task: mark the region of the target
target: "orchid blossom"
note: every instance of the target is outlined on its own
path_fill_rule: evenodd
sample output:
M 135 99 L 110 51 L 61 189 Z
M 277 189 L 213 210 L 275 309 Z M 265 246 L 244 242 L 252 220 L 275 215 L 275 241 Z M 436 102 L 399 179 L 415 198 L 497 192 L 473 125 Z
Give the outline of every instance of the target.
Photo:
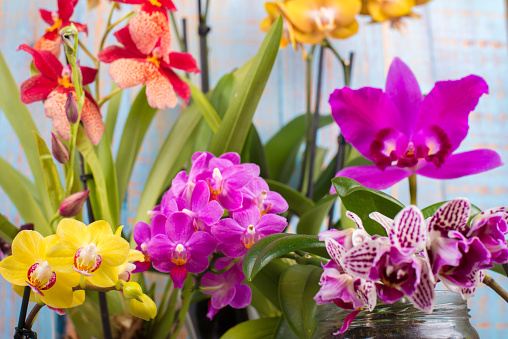
M 438 82 L 428 95 L 423 98 L 418 83 L 409 68 L 400 59 L 395 58 L 389 70 L 385 93 L 380 89 L 365 87 L 358 90 L 353 90 L 347 87 L 335 91 L 330 97 L 333 117 L 339 126 L 344 137 L 365 157 L 376 164 L 372 166 L 347 167 L 336 174 L 351 178 L 370 188 L 385 189 L 414 173 L 436 179 L 450 179 L 483 172 L 503 165 L 500 157 L 495 151 L 483 149 L 453 154 L 467 134 L 469 113 L 476 107 L 480 97 L 488 92 L 488 86 L 482 78 L 472 75 L 459 80 Z
M 70 127 L 65 108 L 67 97 L 69 93 L 76 99 L 76 94 L 71 78 L 71 69 L 68 65 L 64 67 L 54 55 L 47 51 L 38 51 L 24 44 L 18 48 L 29 53 L 33 56 L 35 68 L 41 73 L 31 77 L 21 85 L 21 101 L 26 104 L 44 100 L 44 105 L 45 115 L 52 120 L 52 124 L 59 136 L 65 140 L 70 140 Z M 99 107 L 91 95 L 85 90 L 85 100 L 81 115 L 81 120 L 85 128 L 86 133 L 93 144 L 97 145 L 99 142 L 105 129 Z M 81 66 L 83 85 L 88 85 L 94 81 L 97 73 L 96 69 Z
M 59 270 L 56 265 L 51 265 L 49 262 L 48 252 L 58 241 L 58 237 L 54 235 L 43 238 L 42 235 L 35 231 L 21 231 L 14 239 L 12 245 L 12 255 L 3 259 L 0 263 L 0 274 L 8 281 L 16 286 L 29 286 L 34 294 L 32 297 L 34 301 L 38 298 L 44 303 L 54 308 L 69 308 L 73 303 L 73 292 L 72 288 L 78 285 L 79 281 L 79 275 L 75 272 L 70 271 L 66 272 Z
M 267 12 L 268 17 L 263 20 L 260 25 L 261 31 L 268 32 L 274 22 L 278 19 L 280 15 L 284 15 L 286 13 L 285 8 L 286 4 L 292 0 L 281 0 L 283 1 L 269 2 L 265 2 L 265 8 Z M 283 26 L 283 32 L 281 40 L 280 47 L 286 47 L 290 42 L 295 50 L 297 49 L 296 40 L 293 24 L 289 21 L 287 17 L 284 17 Z
M 51 52 L 55 57 L 59 57 L 62 44 L 62 41 L 59 33 L 61 29 L 70 25 L 74 24 L 79 32 L 83 32 L 88 33 L 87 25 L 70 21 L 70 17 L 71 17 L 78 0 L 58 0 L 58 11 L 50 11 L 43 9 L 39 10 L 42 18 L 50 27 L 46 29 L 46 32 L 35 44 L 33 49 L 42 51 L 45 50 Z
M 400 19 L 403 17 L 413 17 L 418 18 L 419 16 L 412 12 L 413 7 L 429 2 L 431 0 L 363 0 L 363 4 L 361 14 L 371 15 L 373 22 L 379 22 L 390 21 L 393 27 L 397 28 L 401 27 Z
M 102 287 L 110 287 L 115 285 L 118 279 L 118 267 L 124 265 L 127 261 L 129 257 L 129 243 L 117 234 L 113 234 L 111 227 L 106 221 L 97 221 L 87 226 L 82 222 L 72 219 L 64 219 L 58 224 L 56 233 L 59 240 L 48 252 L 48 262 L 57 270 L 67 273 L 77 272 L 83 276 L 82 279 L 86 284 Z
M 189 72 L 199 72 L 195 60 L 190 54 L 186 53 L 173 52 L 169 53 L 165 51 L 160 42 L 149 51 L 142 51 L 141 46 L 135 42 L 130 32 L 129 25 L 115 33 L 115 38 L 125 47 L 115 46 L 110 46 L 104 49 L 99 55 L 99 60 L 105 63 L 111 63 L 109 73 L 118 86 L 123 89 L 135 86 L 141 84 L 146 84 L 146 92 L 149 105 L 158 109 L 174 108 L 177 104 L 177 94 L 187 103 L 190 97 L 190 88 L 173 70 L 173 68 L 179 69 Z

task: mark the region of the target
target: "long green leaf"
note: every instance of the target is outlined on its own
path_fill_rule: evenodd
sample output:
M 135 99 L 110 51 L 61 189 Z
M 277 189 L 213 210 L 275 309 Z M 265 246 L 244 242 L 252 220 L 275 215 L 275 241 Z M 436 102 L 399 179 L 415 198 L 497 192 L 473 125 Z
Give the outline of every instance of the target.
M 12 243 L 13 240 L 19 231 L 19 229 L 8 221 L 1 213 L 0 216 L 0 238 L 9 243 Z
M 143 191 L 140 198 L 136 218 L 136 222 L 141 221 L 148 221 L 147 211 L 153 208 L 159 196 L 162 194 L 166 180 L 180 155 L 180 151 L 186 144 L 191 137 L 202 117 L 199 109 L 197 105 L 193 104 L 184 112 L 180 116 L 169 133 L 164 142 L 150 172 Z
M 16 170 L 2 158 L 0 158 L 0 185 L 11 201 L 16 207 L 19 213 L 25 222 L 26 223 L 33 223 L 36 230 L 44 236 L 52 235 L 52 231 L 45 216 L 43 214 L 39 206 L 31 195 L 29 190 L 24 186 Z
M 118 183 L 118 195 L 121 202 L 125 199 L 125 195 L 137 155 L 141 147 L 145 135 L 158 109 L 149 106 L 145 92 L 145 87 L 143 87 L 133 103 L 124 127 L 116 161 L 116 168 Z
M 322 224 L 327 216 L 333 204 L 337 198 L 337 195 L 331 195 L 326 197 L 318 202 L 303 214 L 301 216 L 297 226 L 297 234 L 307 234 L 316 235 L 320 232 Z
M 266 181 L 269 185 L 270 189 L 281 194 L 285 198 L 288 203 L 290 211 L 295 214 L 299 216 L 303 215 L 307 211 L 314 206 L 314 202 L 301 193 L 294 189 L 286 185 L 276 181 L 267 179 Z
M 189 85 L 191 89 L 192 97 L 199 108 L 205 120 L 208 124 L 211 129 L 214 133 L 217 133 L 221 122 L 221 120 L 218 114 L 214 108 L 208 100 L 203 92 L 198 88 L 187 78 L 183 77 L 182 79 Z
M 403 204 L 394 198 L 383 192 L 367 188 L 363 186 L 356 181 L 352 179 L 344 177 L 337 177 L 331 180 L 344 206 L 350 211 L 356 214 L 360 217 L 367 232 L 372 235 L 377 234 L 381 235 L 386 234 L 384 228 L 376 222 L 369 218 L 369 214 L 376 211 L 390 218 L 394 218 L 398 212 L 404 208 Z
M 252 124 L 248 134 L 247 139 L 244 145 L 241 155 L 242 162 L 247 163 L 253 163 L 257 164 L 260 168 L 260 176 L 268 179 L 268 170 L 266 158 L 261 140 L 257 131 L 256 127 Z
M 210 152 L 218 155 L 228 152 L 235 152 L 240 153 L 242 149 L 248 133 L 253 116 L 270 74 L 278 52 L 282 33 L 282 18 L 280 17 L 274 24 L 266 36 L 250 68 L 244 81 L 235 92 L 219 129 L 213 138 L 210 147 Z
M 122 91 L 114 96 L 109 100 L 105 124 L 105 133 L 109 134 L 110 143 L 113 138 L 119 110 L 123 93 Z M 111 90 L 114 90 L 119 87 L 114 83 Z
M 282 316 L 280 319 L 279 323 L 273 337 L 275 339 L 297 339 L 297 338 L 289 326 L 285 318 Z
M 273 334 L 277 327 L 279 322 L 279 317 L 272 317 L 246 321 L 239 324 L 233 327 L 226 332 L 220 339 L 266 339 L 273 338 Z
M 37 150 L 37 146 L 33 136 L 32 131 L 39 132 L 26 106 L 20 100 L 20 93 L 18 87 L 12 76 L 1 52 L 0 53 L 0 108 L 4 113 L 15 132 L 20 142 L 35 180 L 35 184 L 39 193 L 40 201 L 42 205 L 42 212 L 48 219 L 52 217 L 53 212 L 48 193 L 47 193 L 43 174 Z
M 47 191 L 49 195 L 50 201 L 53 208 L 53 211 L 57 211 L 64 197 L 64 190 L 60 178 L 58 170 L 53 160 L 52 154 L 49 150 L 44 140 L 39 136 L 37 132 L 33 131 L 36 141 L 38 149 L 39 157 L 41 164 L 44 176 Z
M 81 125 L 78 130 L 76 145 L 90 169 L 94 179 L 88 181 L 90 187 L 94 187 L 95 191 L 90 190 L 90 194 L 95 193 L 98 203 L 99 209 L 94 210 L 94 216 L 96 220 L 105 220 L 111 225 L 114 231 L 118 226 L 118 220 L 112 215 L 109 203 L 107 189 L 106 178 L 104 174 L 100 160 L 95 152 L 94 147 L 86 135 L 84 130 Z
M 276 259 L 267 264 L 250 282 L 249 280 L 248 285 L 255 287 L 261 291 L 264 296 L 276 310 L 278 314 L 280 307 L 278 290 L 279 280 L 281 275 L 289 265 L 288 263 L 280 259 Z
M 269 168 L 270 178 L 286 183 L 293 171 L 297 153 L 300 148 L 305 136 L 306 130 L 306 115 L 300 115 L 292 120 L 284 126 L 269 140 L 265 146 L 265 151 L 267 158 Z M 323 127 L 333 122 L 333 118 L 330 116 L 320 116 L 319 127 Z
M 316 324 L 317 305 L 313 298 L 320 289 L 319 282 L 323 270 L 315 266 L 303 265 L 294 265 L 286 269 L 280 278 L 279 287 L 279 293 L 280 301 L 284 317 L 294 334 L 299 338 L 311 338 Z
M 252 246 L 244 257 L 243 265 L 243 269 L 246 279 L 250 280 L 254 278 L 260 270 L 273 260 L 287 253 L 308 248 L 324 248 L 325 246 L 324 242 L 320 241 L 317 236 L 309 235 L 285 234 L 272 234 L 261 239 Z

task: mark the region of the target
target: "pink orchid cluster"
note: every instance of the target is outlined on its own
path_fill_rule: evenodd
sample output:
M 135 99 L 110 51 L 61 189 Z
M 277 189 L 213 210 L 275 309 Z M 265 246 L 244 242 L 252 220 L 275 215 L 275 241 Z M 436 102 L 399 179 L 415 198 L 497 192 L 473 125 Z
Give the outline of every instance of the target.
M 393 220 L 377 212 L 372 213 L 370 217 L 384 227 L 388 236 L 370 236 L 363 227 L 361 219 L 353 213 L 348 212 L 348 217 L 355 221 L 358 229 L 334 230 L 322 232 L 319 237 L 326 243 L 326 248 L 332 259 L 326 264 L 320 282 L 321 288 L 314 298 L 319 305 L 331 302 L 342 308 L 353 310 L 346 318 L 342 327 L 336 334 L 344 333 L 361 310 L 367 307 L 371 312 L 376 305 L 378 297 L 386 303 L 393 303 L 406 296 L 416 308 L 428 313 L 432 313 L 434 302 L 434 289 L 437 282 L 441 281 L 452 291 L 459 294 L 465 299 L 473 296 L 485 276 L 485 270 L 493 267 L 495 263 L 503 264 L 508 262 L 508 248 L 504 237 L 508 232 L 508 209 L 504 207 L 487 210 L 474 217 L 468 227 L 471 209 L 468 199 L 460 198 L 444 203 L 429 219 L 425 220 L 421 211 L 415 206 L 407 206 Z
M 276 214 L 285 212 L 288 208 L 288 204 L 280 194 L 269 190 L 267 183 L 259 176 L 260 170 L 257 165 L 249 163 L 241 164 L 240 156 L 236 153 L 227 153 L 217 157 L 204 151 L 193 155 L 189 173 L 182 171 L 173 179 L 171 188 L 164 194 L 161 203 L 148 213 L 152 216 L 149 224 L 142 222 L 137 223 L 134 229 L 134 238 L 137 244 L 137 249 L 145 255 L 145 262 L 136 262 L 136 272 L 141 272 L 149 269 L 151 265 L 160 272 L 169 272 L 175 287 L 181 288 L 189 273 L 197 274 L 205 272 L 200 281 L 204 289 L 203 293 L 211 295 L 208 316 L 211 320 L 218 310 L 228 305 L 240 309 L 251 303 L 251 288 L 244 284 L 245 277 L 242 271 L 242 260 L 248 249 L 257 241 L 265 236 L 283 231 L 287 224 L 286 219 Z M 210 267 L 210 257 L 214 254 L 214 266 Z
M 177 104 L 179 97 L 188 102 L 190 95 L 190 87 L 172 69 L 183 70 L 187 72 L 199 72 L 195 59 L 190 54 L 173 52 L 167 10 L 176 11 L 174 4 L 169 0 L 113 0 L 119 3 L 142 5 L 134 10 L 137 14 L 128 22 L 127 26 L 117 31 L 114 35 L 122 46 L 111 46 L 99 51 L 98 61 L 111 64 L 109 74 L 122 90 L 145 83 L 148 102 L 152 107 L 161 109 L 174 108 Z M 79 0 L 58 0 L 58 10 L 52 11 L 41 9 L 40 13 L 43 20 L 51 26 L 41 38 L 35 43 L 33 48 L 23 44 L 18 48 L 33 55 L 34 65 L 39 74 L 33 75 L 21 85 L 21 101 L 26 104 L 44 100 L 45 115 L 52 120 L 53 126 L 58 136 L 65 140 L 70 139 L 70 126 L 66 111 L 67 96 L 72 96 L 76 101 L 76 95 L 70 67 L 62 65 L 58 59 L 63 42 L 60 36 L 60 30 L 73 24 L 79 32 L 88 33 L 87 25 L 71 21 L 71 17 Z M 105 129 L 99 105 L 89 91 L 84 90 L 86 97 L 81 118 L 89 139 L 97 146 Z M 85 67 L 81 67 L 83 87 L 97 80 L 97 69 Z

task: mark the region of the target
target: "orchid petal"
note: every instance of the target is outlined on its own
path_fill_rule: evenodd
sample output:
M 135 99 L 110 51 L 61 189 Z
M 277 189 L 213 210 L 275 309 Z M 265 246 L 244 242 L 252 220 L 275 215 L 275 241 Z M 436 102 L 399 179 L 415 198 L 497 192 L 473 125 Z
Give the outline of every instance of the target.
M 174 89 L 170 80 L 162 73 L 160 68 L 156 68 L 154 64 L 150 64 L 148 71 L 148 75 L 146 83 L 146 93 L 149 105 L 152 107 L 162 109 L 173 108 L 177 106 L 178 100 Z
M 428 226 L 429 231 L 439 231 L 443 232 L 454 231 L 464 232 L 467 228 L 467 223 L 469 219 L 471 211 L 471 206 L 469 200 L 466 198 L 459 198 L 450 201 L 440 206 L 430 219 Z
M 140 58 L 139 54 L 132 52 L 132 51 L 122 47 L 118 46 L 109 46 L 101 51 L 98 56 L 98 59 L 102 62 L 107 63 L 111 63 L 119 59 L 123 59 Z
M 427 313 L 432 313 L 433 307 L 434 306 L 435 292 L 434 293 L 435 283 L 434 276 L 431 271 L 429 263 L 425 259 L 421 258 L 417 258 L 416 260 L 420 261 L 422 269 L 420 275 L 420 280 L 416 287 L 415 292 L 411 295 L 408 296 L 408 298 L 415 306 L 417 308 Z
M 346 214 L 347 217 L 353 221 L 354 221 L 357 226 L 358 229 L 364 229 L 363 224 L 363 223 L 360 217 L 354 213 L 349 211 L 347 211 Z
M 347 331 L 351 324 L 354 320 L 360 311 L 362 311 L 362 309 L 360 308 L 356 310 L 347 315 L 344 319 L 344 321 L 343 325 L 339 331 L 332 334 L 336 335 L 341 334 Z
M 124 89 L 142 84 L 147 81 L 147 76 L 149 68 L 154 67 L 150 62 L 147 62 L 141 59 L 117 59 L 111 63 L 109 70 L 109 74 L 111 77 L 120 88 Z
M 350 249 L 343 257 L 341 264 L 344 268 L 347 273 L 359 278 L 368 279 L 375 259 L 379 251 L 379 245 L 378 241 L 372 240 L 368 240 L 363 243 Z M 330 241 L 334 239 L 330 239 Z
M 389 233 L 393 227 L 393 219 L 389 218 L 378 212 L 373 212 L 369 214 L 369 217 L 373 220 L 379 223 L 387 232 L 388 235 Z
M 377 301 L 377 295 L 375 283 L 373 281 L 361 279 L 358 288 L 357 292 L 367 308 L 371 311 L 375 308 Z
M 235 294 L 233 298 L 229 303 L 231 307 L 238 309 L 244 308 L 250 304 L 252 297 L 252 291 L 251 289 L 248 285 L 244 284 L 240 284 L 242 285 L 237 285 L 235 288 Z
M 169 239 L 166 235 L 161 234 L 157 234 L 150 240 L 147 246 L 146 250 L 150 257 L 152 259 L 164 261 L 169 260 L 169 257 L 175 247 L 175 243 Z
M 338 265 L 342 266 L 343 258 L 345 255 L 345 251 L 343 247 L 335 240 L 333 238 L 327 237 L 324 239 L 325 243 L 326 249 L 330 256 Z
M 336 177 L 341 176 L 353 179 L 365 186 L 370 188 L 379 190 L 388 188 L 402 180 L 409 177 L 412 173 L 410 170 L 399 168 L 394 166 L 386 168 L 384 171 L 373 165 L 361 166 L 347 167 L 343 169 L 336 174 Z M 332 192 L 336 192 L 334 188 Z
M 41 74 L 37 74 L 29 78 L 29 79 L 22 83 L 20 91 L 21 93 L 21 101 L 26 104 L 35 102 L 45 100 L 51 92 L 58 84 L 58 83 L 51 79 Z
M 183 212 L 175 212 L 168 217 L 165 227 L 166 233 L 171 240 L 175 243 L 180 243 L 185 244 L 191 237 L 194 233 L 194 228 L 192 224 L 192 219 L 188 215 Z
M 426 226 L 422 212 L 415 206 L 408 206 L 396 215 L 394 222 L 394 226 L 390 232 L 389 237 L 392 244 L 400 248 L 413 248 L 419 251 L 424 248 L 426 241 Z

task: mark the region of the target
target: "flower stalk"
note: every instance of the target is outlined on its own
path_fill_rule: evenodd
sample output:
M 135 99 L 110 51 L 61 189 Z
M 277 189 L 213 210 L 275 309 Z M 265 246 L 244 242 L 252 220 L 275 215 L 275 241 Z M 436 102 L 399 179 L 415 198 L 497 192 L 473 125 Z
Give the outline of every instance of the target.
M 29 315 L 26 320 L 26 328 L 30 331 L 37 315 L 40 310 L 46 305 L 44 304 L 40 304 L 36 303 L 32 309 Z
M 408 179 L 409 183 L 410 201 L 410 202 L 412 205 L 416 205 L 417 203 L 417 178 L 415 173 L 413 173 Z
M 495 292 L 508 303 L 508 292 L 501 287 L 492 277 L 486 274 L 483 280 L 483 283 L 489 287 Z

